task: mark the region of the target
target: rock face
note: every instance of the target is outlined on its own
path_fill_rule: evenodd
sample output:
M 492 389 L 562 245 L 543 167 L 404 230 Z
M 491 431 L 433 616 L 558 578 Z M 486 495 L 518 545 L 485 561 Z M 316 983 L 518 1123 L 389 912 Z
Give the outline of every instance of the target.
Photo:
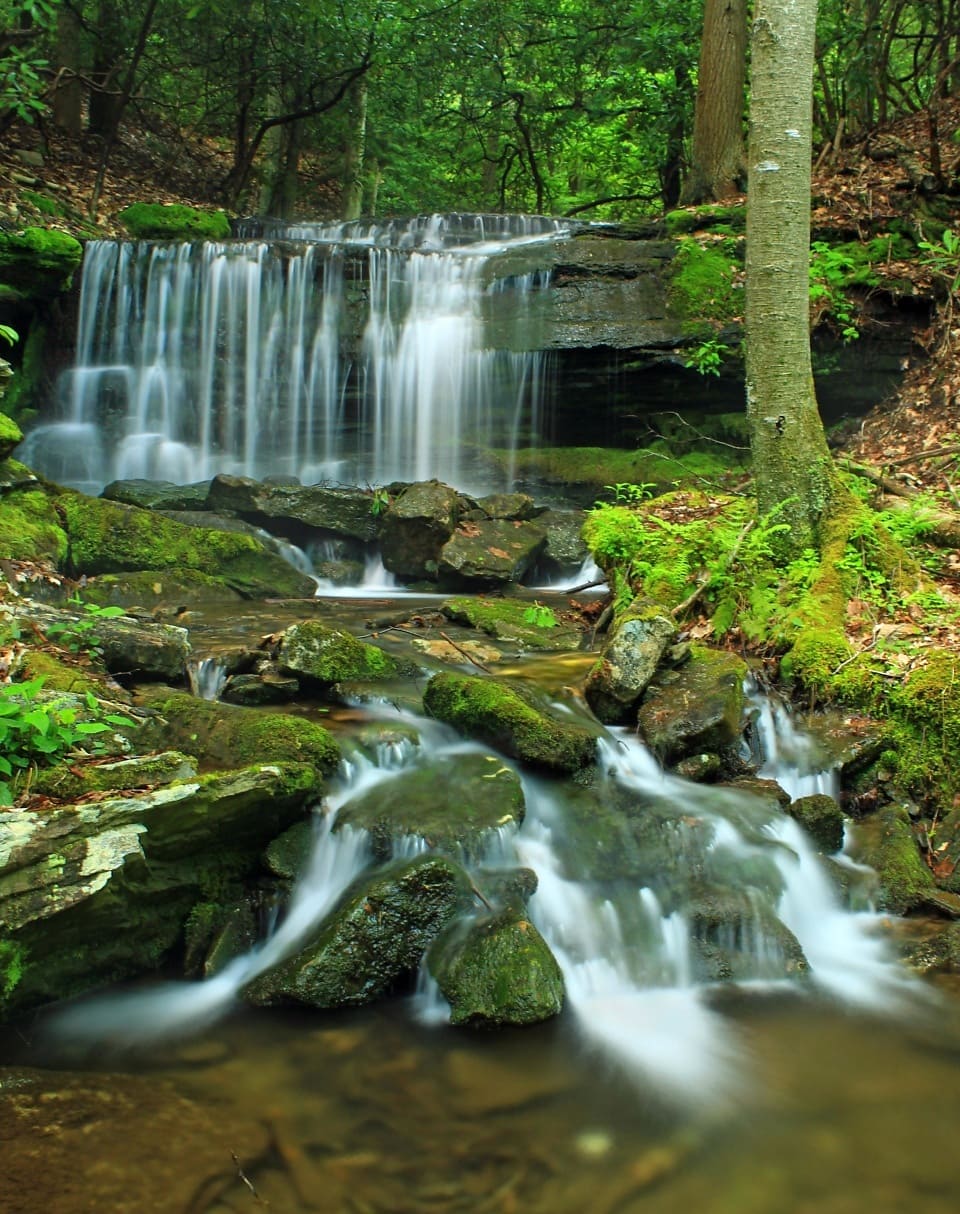
M 357 883 L 325 922 L 318 936 L 296 955 L 252 982 L 244 996 L 256 1005 L 298 1003 L 323 1008 L 363 1005 L 386 995 L 400 978 L 415 970 L 428 946 L 446 923 L 469 899 L 469 883 L 463 871 L 441 856 L 426 856 L 384 868 Z
M 410 670 L 380 648 L 361 641 L 345 631 L 328 628 L 316 621 L 308 621 L 288 628 L 282 636 L 277 653 L 277 661 L 280 671 L 327 685 L 350 680 L 388 679 Z
M 316 770 L 304 764 L 264 765 L 198 777 L 190 767 L 187 779 L 155 788 L 38 812 L 21 809 L 0 811 L 0 1009 L 7 1012 L 72 995 L 156 967 L 179 940 L 186 917 L 205 889 L 226 888 L 240 876 L 257 870 L 259 849 L 303 814 L 306 801 L 320 790 Z M 189 762 L 176 756 L 177 766 Z
M 662 671 L 647 691 L 637 714 L 640 732 L 661 762 L 671 763 L 693 755 L 708 753 L 724 753 L 739 744 L 745 702 L 744 681 L 748 672 L 746 664 L 736 655 L 694 644 L 689 659 L 679 669 Z
M 433 849 L 461 860 L 479 857 L 490 834 L 504 827 L 518 828 L 524 817 L 524 799 L 519 779 L 497 756 L 468 754 L 435 758 L 346 803 L 339 812 L 335 830 L 345 826 L 362 827 L 371 834 L 375 857 L 384 861 L 393 855 L 395 845 L 411 837 L 422 839 Z
M 482 1027 L 533 1024 L 550 1018 L 562 1011 L 564 984 L 559 965 L 537 929 L 525 915 L 509 910 L 496 915 L 452 926 L 431 947 L 428 957 L 428 968 L 451 1006 L 451 1024 Z
M 546 532 L 534 523 L 496 519 L 463 523 L 443 546 L 439 554 L 437 572 L 441 582 L 450 585 L 485 586 L 518 582 L 535 564 L 546 543 Z
M 920 857 L 906 811 L 897 805 L 889 805 L 859 824 L 855 837 L 855 857 L 875 869 L 879 881 L 880 905 L 895 914 L 902 914 L 926 902 L 928 895 L 934 888 L 933 876 Z
M 677 636 L 676 624 L 669 615 L 647 605 L 635 604 L 618 624 L 600 660 L 587 676 L 584 690 L 587 701 L 598 718 L 605 723 L 624 723 L 632 719 L 635 708 L 654 675 L 665 653 Z
M 299 541 L 336 536 L 368 544 L 376 538 L 380 522 L 374 510 L 374 498 L 371 492 L 356 488 L 334 488 L 321 485 L 308 486 L 264 483 L 245 477 L 217 475 L 210 484 L 206 504 L 207 510 L 235 512 L 249 522 Z
M 595 761 L 596 738 L 585 728 L 557 720 L 538 707 L 533 696 L 525 688 L 491 679 L 442 673 L 431 678 L 424 695 L 424 709 L 430 715 L 449 724 L 462 734 L 486 742 L 507 755 L 535 767 L 566 773 L 575 772 Z
M 407 487 L 393 502 L 382 517 L 381 532 L 382 557 L 385 568 L 403 578 L 414 579 L 435 578 L 442 549 L 452 535 L 459 516 L 460 505 L 459 496 L 455 490 L 436 481 L 415 483 Z

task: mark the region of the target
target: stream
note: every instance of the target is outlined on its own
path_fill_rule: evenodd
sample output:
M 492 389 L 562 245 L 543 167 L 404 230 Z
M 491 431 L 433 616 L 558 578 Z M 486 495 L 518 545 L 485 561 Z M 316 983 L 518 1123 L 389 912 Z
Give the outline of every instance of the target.
M 394 740 L 366 759 L 355 754 L 330 791 L 309 868 L 284 919 L 266 941 L 207 982 L 148 982 L 48 1014 L 7 1034 L 0 1085 L 20 1109 L 16 1133 L 5 1133 L 0 1192 L 4 1214 L 79 1214 L 88 1211 L 218 1214 L 259 1209 L 377 1214 L 682 1211 L 939 1212 L 955 1207 L 952 1129 L 960 1115 L 960 1026 L 955 979 L 924 985 L 896 963 L 887 923 L 868 910 L 846 911 L 799 826 L 758 799 L 666 776 L 630 732 L 610 730 L 599 742 L 607 803 L 641 802 L 677 864 L 652 863 L 647 883 L 608 880 L 568 839 L 571 791 L 560 782 L 522 775 L 528 816 L 519 832 L 494 839 L 487 862 L 532 867 L 540 880 L 529 911 L 563 968 L 568 1002 L 561 1018 L 532 1028 L 487 1033 L 451 1028 L 429 981 L 390 1002 L 351 1012 L 250 1010 L 235 998 L 243 983 L 293 949 L 367 861 L 360 831 L 329 832 L 341 802 L 415 764 L 479 749 L 437 723 L 415 718 L 399 687 L 394 696 L 323 710 L 323 718 L 345 743 L 371 718 L 420 731 L 420 748 Z M 778 916 L 802 945 L 812 976 L 800 982 L 759 901 L 755 925 L 729 941 L 736 981 L 704 981 L 687 904 L 691 871 L 751 892 L 772 881 Z M 832 774 L 818 769 L 805 734 L 772 702 L 753 692 L 756 736 L 765 756 L 761 774 L 777 778 L 795 796 L 831 789 Z M 217 695 L 217 653 L 304 616 L 304 605 L 251 605 L 241 614 L 197 613 L 190 619 L 198 692 Z M 559 697 L 582 681 L 589 654 L 504 658 L 497 672 L 532 678 Z M 318 600 L 314 610 L 359 634 L 398 603 L 371 598 Z M 400 652 L 407 640 L 384 630 L 378 641 Z M 426 612 L 435 601 L 406 597 L 402 607 Z M 858 867 L 839 857 L 855 882 Z

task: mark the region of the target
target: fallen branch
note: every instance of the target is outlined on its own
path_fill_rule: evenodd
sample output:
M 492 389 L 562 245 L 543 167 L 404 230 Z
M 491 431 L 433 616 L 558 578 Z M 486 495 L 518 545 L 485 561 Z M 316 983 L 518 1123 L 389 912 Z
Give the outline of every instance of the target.
M 443 640 L 449 644 L 459 653 L 474 665 L 486 673 L 492 673 L 488 667 L 475 658 L 459 645 L 450 638 L 446 633 L 441 630 L 439 634 Z
M 899 497 L 910 499 L 918 496 L 917 491 L 901 483 L 883 475 L 881 471 L 866 465 L 862 465 L 847 459 L 841 459 L 836 462 L 841 469 L 867 480 L 877 485 L 886 493 Z

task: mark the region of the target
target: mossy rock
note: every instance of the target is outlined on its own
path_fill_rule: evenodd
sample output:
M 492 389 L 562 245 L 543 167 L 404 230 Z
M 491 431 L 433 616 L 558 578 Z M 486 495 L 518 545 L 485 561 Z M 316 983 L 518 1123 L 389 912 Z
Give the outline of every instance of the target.
M 686 912 L 697 955 L 695 963 L 698 979 L 708 981 L 774 980 L 802 975 L 808 971 L 808 964 L 797 938 L 777 917 L 770 902 L 757 897 L 750 889 L 721 888 L 716 890 L 705 888 L 698 893 Z
M 246 597 L 310 597 L 315 589 L 313 581 L 270 552 L 253 536 L 186 526 L 148 510 L 65 492 L 57 500 L 69 539 L 69 566 L 76 576 L 151 570 L 190 570 L 213 576 Z
M 725 205 L 719 204 L 685 209 L 677 209 L 666 213 L 663 221 L 666 232 L 671 237 L 677 237 L 704 230 L 710 230 L 717 232 L 743 234 L 746 227 L 746 206 L 742 204 Z
M 205 511 L 210 485 L 207 481 L 184 485 L 169 482 L 144 479 L 125 479 L 111 482 L 102 491 L 101 496 L 106 499 L 146 509 L 198 511 Z
M 231 236 L 229 220 L 224 211 L 209 211 L 180 204 L 154 204 L 140 202 L 127 207 L 118 214 L 118 219 L 134 239 L 153 240 L 198 241 L 204 240 L 221 241 Z
M 175 750 L 155 754 L 103 761 L 74 761 L 37 771 L 32 784 L 33 790 L 61 800 L 75 800 L 91 792 L 117 791 L 152 787 L 195 778 L 197 774 L 196 759 Z
M 526 650 L 545 651 L 565 651 L 578 649 L 584 635 L 578 627 L 559 622 L 551 611 L 545 611 L 528 601 L 506 598 L 470 598 L 452 598 L 441 605 L 441 611 L 449 619 L 457 623 L 475 628 L 496 639 L 511 642 Z
M 876 871 L 879 882 L 881 908 L 896 914 L 902 914 L 923 904 L 929 891 L 934 887 L 933 876 L 921 858 L 906 810 L 896 805 L 890 805 L 859 824 L 856 832 L 855 843 L 857 857 Z
M 524 798 L 519 778 L 498 756 L 462 754 L 430 758 L 424 765 L 404 772 L 343 805 L 338 815 L 335 830 L 345 826 L 363 828 L 371 834 L 375 857 L 383 861 L 394 856 L 394 847 L 412 836 L 426 841 L 432 849 L 466 862 L 479 860 L 494 834 L 505 826 L 516 830 L 524 818 Z
M 843 847 L 844 831 L 844 814 L 834 798 L 824 794 L 814 794 L 794 800 L 787 809 L 788 814 L 801 824 L 814 841 L 819 850 L 829 855 L 838 851 Z
M 601 657 L 588 673 L 584 686 L 585 697 L 595 715 L 604 723 L 623 723 L 630 720 L 638 702 L 653 678 L 661 662 L 677 636 L 677 626 L 671 615 L 652 603 L 637 599 L 618 620 Z
M 302 1004 L 322 1008 L 365 1005 L 387 995 L 403 977 L 413 974 L 426 950 L 446 923 L 470 900 L 469 879 L 460 868 L 441 856 L 425 856 L 391 865 L 357 881 L 322 926 L 318 935 L 295 956 L 256 979 L 244 992 L 245 999 L 257 1005 Z
M 29 648 L 23 655 L 16 669 L 18 679 L 23 680 L 43 678 L 46 691 L 62 691 L 83 695 L 90 693 L 101 699 L 125 702 L 130 700 L 130 693 L 121 688 L 101 672 L 76 659 L 71 661 L 39 648 Z
M 395 678 L 401 675 L 417 673 L 417 667 L 399 661 L 378 647 L 361 641 L 343 630 L 329 628 L 316 621 L 306 621 L 287 629 L 282 635 L 277 652 L 277 662 L 281 671 L 326 685 L 352 680 L 374 680 Z
M 18 425 L 5 412 L 0 412 L 0 460 L 6 460 L 11 454 L 14 449 L 23 439 L 23 435 Z
M 483 741 L 508 755 L 532 766 L 564 773 L 576 772 L 595 761 L 596 738 L 587 728 L 554 719 L 538 704 L 536 696 L 524 687 L 495 680 L 442 672 L 431 679 L 424 694 L 423 705 L 427 714 L 447 723 L 463 735 Z
M 135 607 L 150 611 L 158 619 L 177 615 L 184 608 L 194 608 L 219 603 L 240 603 L 245 596 L 215 576 L 188 569 L 168 569 L 150 570 L 150 569 L 118 574 L 104 574 L 88 579 L 83 591 L 83 600 L 102 606 Z
M 316 843 L 317 834 L 316 819 L 310 818 L 296 823 L 270 842 L 264 853 L 264 863 L 269 872 L 284 881 L 293 882 L 305 872 Z
M 895 759 L 895 777 L 897 786 L 945 813 L 951 812 L 957 789 L 957 772 L 960 768 L 960 658 L 954 651 L 930 647 L 924 655 L 924 661 L 897 684 L 886 683 L 877 699 L 878 710 L 882 707 L 887 718 L 887 744 L 891 758 Z
M 732 240 L 702 244 L 689 237 L 682 240 L 672 265 L 667 300 L 668 312 L 680 320 L 728 322 L 741 313 L 743 306 L 743 295 L 736 285 L 740 256 L 736 243 Z
M 539 1023 L 559 1014 L 563 1007 L 564 985 L 560 967 L 540 933 L 526 915 L 509 910 L 499 914 L 448 928 L 431 947 L 428 956 L 428 968 L 451 1007 L 451 1024 L 490 1027 Z
M 28 299 L 43 300 L 49 299 L 68 288 L 73 274 L 82 261 L 83 247 L 73 236 L 58 230 L 33 227 L 19 232 L 0 232 L 0 283 L 13 287 Z
M 49 561 L 59 566 L 63 564 L 68 550 L 67 538 L 52 500 L 41 489 L 27 489 L 0 494 L 0 552 L 12 559 L 32 561 Z
M 196 756 L 208 764 L 224 767 L 233 767 L 251 763 L 272 763 L 293 762 L 310 764 L 319 774 L 330 775 L 341 760 L 339 746 L 331 734 L 322 726 L 303 717 L 225 705 L 166 689 L 144 694 L 149 707 L 159 714 L 163 722 L 145 726 L 145 732 Z
M 403 578 L 414 579 L 435 578 L 441 550 L 453 533 L 459 517 L 460 499 L 456 490 L 438 481 L 412 483 L 393 500 L 381 519 L 381 539 L 383 564 L 388 570 Z
M 689 660 L 678 669 L 661 671 L 647 691 L 637 714 L 639 730 L 653 752 L 663 763 L 672 763 L 691 755 L 708 752 L 723 753 L 738 745 L 741 737 L 745 699 L 744 682 L 748 673 L 747 664 L 735 654 L 696 644 L 691 647 Z
M 259 936 L 257 913 L 251 899 L 247 898 L 229 905 L 205 901 L 196 904 L 187 919 L 184 936 L 184 973 L 186 977 L 208 979 L 220 972 L 233 960 L 250 952 L 258 942 Z

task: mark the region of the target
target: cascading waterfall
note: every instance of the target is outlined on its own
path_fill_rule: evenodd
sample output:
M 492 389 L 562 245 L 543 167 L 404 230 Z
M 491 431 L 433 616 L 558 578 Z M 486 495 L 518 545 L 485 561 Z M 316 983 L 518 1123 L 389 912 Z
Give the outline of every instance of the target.
M 875 930 L 876 916 L 843 909 L 808 837 L 772 800 L 721 786 L 698 785 L 666 773 L 629 731 L 609 730 L 598 741 L 599 784 L 589 790 L 520 772 L 527 812 L 522 828 L 491 831 L 486 853 L 455 857 L 473 868 L 518 864 L 535 869 L 539 882 L 529 910 L 563 970 L 567 1000 L 586 1040 L 640 1084 L 678 1102 L 713 1108 L 733 1098 L 745 1084 L 745 1053 L 729 1020 L 709 1000 L 717 986 L 818 992 L 875 1013 L 901 1009 L 918 997 L 919 985 L 897 965 Z M 348 766 L 319 836 L 309 871 L 298 883 L 287 918 L 266 942 L 207 981 L 84 1003 L 53 1018 L 52 1031 L 61 1039 L 129 1044 L 194 1029 L 229 1008 L 244 985 L 299 946 L 367 861 L 366 835 L 348 828 L 331 836 L 333 812 L 409 767 L 483 749 L 436 722 L 383 706 L 375 715 L 419 732 L 419 746 L 403 738 L 380 746 L 375 759 L 356 758 Z M 767 749 L 763 773 L 801 794 L 833 777 L 815 770 L 807 741 L 786 716 L 753 692 Z M 444 1021 L 444 1002 L 429 976 L 421 974 L 415 1006 L 422 1021 Z M 395 844 L 398 857 L 425 851 L 423 839 L 404 837 Z
M 89 241 L 84 261 L 76 364 L 59 382 L 58 420 L 40 426 L 27 437 L 22 458 L 57 481 L 94 493 L 114 478 L 147 478 L 189 483 L 220 473 L 365 483 L 438 477 L 467 490 L 491 488 L 505 479 L 477 469 L 477 448 L 513 447 L 525 433 L 538 431 L 542 380 L 541 354 L 492 348 L 485 335 L 484 310 L 492 296 L 508 292 L 525 299 L 545 281 L 544 272 L 497 272 L 494 259 L 515 247 L 563 236 L 561 224 L 541 217 L 431 216 L 403 224 L 248 225 L 246 239 L 198 244 Z M 358 319 L 347 304 L 366 299 L 366 317 Z

